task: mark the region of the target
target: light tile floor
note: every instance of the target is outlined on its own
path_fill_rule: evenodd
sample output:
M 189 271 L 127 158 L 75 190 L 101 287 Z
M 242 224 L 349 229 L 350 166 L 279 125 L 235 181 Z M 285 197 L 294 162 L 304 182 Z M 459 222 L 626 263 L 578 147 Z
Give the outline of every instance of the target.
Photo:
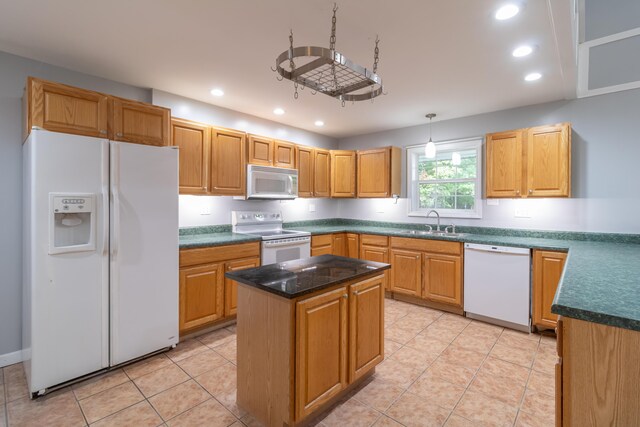
M 385 311 L 386 336 L 385 341 L 386 360 L 378 366 L 375 375 L 341 402 L 320 417 L 317 423 L 320 427 L 343 426 L 554 426 L 554 389 L 555 339 L 537 334 L 527 335 L 443 312 L 387 299 Z M 231 426 L 256 425 L 255 421 L 236 406 L 236 347 L 235 326 L 230 326 L 182 343 L 174 350 L 63 389 L 36 400 L 28 399 L 22 364 L 17 364 L 0 369 L 0 427 L 15 426 Z

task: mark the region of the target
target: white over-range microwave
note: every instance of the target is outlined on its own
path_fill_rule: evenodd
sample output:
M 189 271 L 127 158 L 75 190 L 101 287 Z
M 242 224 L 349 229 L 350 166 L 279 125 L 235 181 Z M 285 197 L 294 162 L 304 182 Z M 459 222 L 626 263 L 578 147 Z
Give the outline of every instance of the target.
M 246 199 L 270 199 L 274 200 L 283 199 L 295 199 L 298 195 L 298 171 L 294 169 L 280 168 L 266 166 L 252 165 L 247 165 L 247 186 Z

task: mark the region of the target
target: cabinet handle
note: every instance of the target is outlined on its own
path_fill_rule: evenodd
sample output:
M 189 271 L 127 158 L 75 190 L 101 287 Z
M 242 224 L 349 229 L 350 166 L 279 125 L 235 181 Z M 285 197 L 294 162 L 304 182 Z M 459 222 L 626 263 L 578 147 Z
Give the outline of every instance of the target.
M 116 135 L 117 137 L 121 137 L 124 135 L 121 133 L 117 133 Z
M 100 130 L 100 132 L 98 133 L 103 134 L 107 134 L 107 130 Z
M 346 294 L 343 294 L 343 298 L 346 299 L 348 298 L 348 294 L 344 293 Z

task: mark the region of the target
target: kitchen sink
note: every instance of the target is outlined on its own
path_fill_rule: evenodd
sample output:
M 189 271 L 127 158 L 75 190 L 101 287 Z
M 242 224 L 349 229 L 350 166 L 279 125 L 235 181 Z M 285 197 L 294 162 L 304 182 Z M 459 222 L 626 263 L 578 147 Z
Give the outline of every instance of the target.
M 446 233 L 443 231 L 410 230 L 402 230 L 398 233 L 410 235 L 429 236 L 439 236 L 452 237 L 456 237 L 456 238 L 465 236 L 469 233 Z
M 413 235 L 432 235 L 433 233 L 428 231 L 416 230 L 402 230 L 398 233 Z

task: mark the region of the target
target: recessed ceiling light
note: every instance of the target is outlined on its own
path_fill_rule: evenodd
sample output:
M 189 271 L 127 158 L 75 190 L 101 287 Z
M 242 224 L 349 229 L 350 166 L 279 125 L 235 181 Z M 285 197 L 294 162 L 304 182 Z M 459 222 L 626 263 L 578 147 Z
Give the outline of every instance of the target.
M 524 46 L 520 46 L 513 50 L 512 55 L 515 57 L 524 57 L 532 53 L 533 49 L 532 47 L 527 45 L 522 45 Z
M 220 97 L 224 95 L 224 91 L 218 88 L 214 88 L 216 89 L 212 89 L 210 92 L 213 96 Z
M 278 107 L 273 110 L 273 113 L 277 115 L 283 115 L 285 113 L 284 109 Z
M 506 20 L 511 18 L 518 14 L 519 10 L 519 7 L 513 4 L 506 4 L 498 9 L 495 14 L 495 19 L 500 20 Z
M 320 127 L 324 126 L 324 122 L 321 120 L 316 120 L 314 124 L 316 125 L 314 126 Z
M 528 82 L 539 80 L 542 76 L 540 73 L 536 72 L 528 74 L 524 77 L 525 81 L 530 81 Z

